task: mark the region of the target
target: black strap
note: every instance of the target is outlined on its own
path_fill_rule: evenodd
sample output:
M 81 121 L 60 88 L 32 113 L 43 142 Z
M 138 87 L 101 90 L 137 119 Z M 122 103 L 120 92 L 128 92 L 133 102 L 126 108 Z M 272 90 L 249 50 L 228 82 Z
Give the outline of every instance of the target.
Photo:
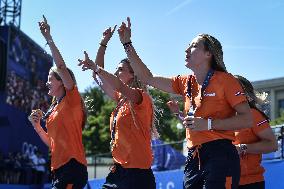
M 63 96 L 58 99 L 58 100 L 51 104 L 50 108 L 48 110 L 44 115 L 42 118 L 44 120 L 45 120 L 49 117 L 53 110 L 56 105 L 59 104 L 66 95 L 65 93 Z

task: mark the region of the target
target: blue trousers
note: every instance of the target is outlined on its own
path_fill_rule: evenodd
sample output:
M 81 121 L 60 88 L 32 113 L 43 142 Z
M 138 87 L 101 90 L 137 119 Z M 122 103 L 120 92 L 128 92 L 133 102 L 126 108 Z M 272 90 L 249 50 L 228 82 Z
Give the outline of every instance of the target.
M 238 185 L 240 177 L 240 162 L 238 153 L 235 147 L 230 140 L 222 139 L 218 140 L 212 141 L 202 144 L 200 148 L 196 147 L 189 149 L 188 155 L 184 172 L 184 180 L 183 184 L 184 189 L 225 189 L 227 184 L 232 189 L 238 189 Z M 231 183 L 225 183 L 229 181 Z

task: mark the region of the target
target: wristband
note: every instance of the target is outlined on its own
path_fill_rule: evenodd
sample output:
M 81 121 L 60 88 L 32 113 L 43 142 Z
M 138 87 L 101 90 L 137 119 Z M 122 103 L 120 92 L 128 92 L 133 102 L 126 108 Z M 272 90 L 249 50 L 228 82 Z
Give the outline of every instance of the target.
M 127 53 L 131 51 L 131 49 L 129 48 L 133 47 L 132 44 L 131 40 L 130 42 L 124 43 L 123 45 L 126 52 Z
M 100 43 L 99 43 L 101 46 L 107 48 L 107 45 Z
M 49 45 L 55 42 L 51 39 L 49 40 L 47 40 L 47 44 Z
M 212 130 L 212 119 L 210 118 L 208 118 L 208 123 L 207 121 L 208 125 L 208 130 Z
M 182 120 L 184 119 L 183 113 L 180 111 L 178 113 L 174 113 L 174 115 L 178 118 Z
M 248 149 L 246 144 L 240 144 L 240 151 L 242 155 L 246 154 L 247 150 Z
M 96 74 L 99 74 L 101 71 L 102 70 L 101 67 L 100 67 L 96 64 L 95 63 L 96 67 L 94 71 Z

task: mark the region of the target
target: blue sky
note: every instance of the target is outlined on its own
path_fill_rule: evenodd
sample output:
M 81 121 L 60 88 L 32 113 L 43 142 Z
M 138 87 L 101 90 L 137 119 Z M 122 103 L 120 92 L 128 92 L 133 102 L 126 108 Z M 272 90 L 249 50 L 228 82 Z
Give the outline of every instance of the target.
M 66 63 L 75 73 L 80 91 L 82 92 L 88 87 L 94 85 L 90 71 L 82 72 L 77 65 L 77 58 L 83 58 L 83 50 L 89 52 L 91 58 L 95 58 L 102 34 L 105 28 L 119 24 L 129 16 L 132 22 L 132 41 L 141 58 L 154 74 L 170 77 L 180 74 L 187 74 L 191 71 L 185 67 L 185 49 L 194 37 L 200 33 L 208 33 L 219 39 L 223 46 L 225 64 L 229 72 L 245 76 L 252 81 L 267 79 L 284 76 L 284 63 L 283 59 L 284 49 L 284 1 L 280 0 L 213 0 L 127 0 L 111 0 L 103 1 L 95 0 L 65 1 L 51 0 L 47 1 L 41 0 L 23 0 L 22 7 L 21 29 L 35 41 L 43 47 L 45 42 L 39 30 L 37 23 L 41 18 L 43 13 L 47 17 L 54 40 L 61 52 Z M 116 32 L 108 45 L 105 58 L 106 71 L 114 72 L 120 60 L 126 56 Z M 49 52 L 48 47 L 44 48 Z

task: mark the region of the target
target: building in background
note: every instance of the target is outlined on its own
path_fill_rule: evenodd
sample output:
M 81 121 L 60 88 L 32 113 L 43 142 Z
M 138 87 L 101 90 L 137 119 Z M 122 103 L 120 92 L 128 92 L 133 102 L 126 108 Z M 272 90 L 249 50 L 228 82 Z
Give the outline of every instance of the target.
M 264 105 L 267 112 L 266 112 L 269 117 L 273 120 L 279 117 L 282 110 L 283 112 L 284 108 L 284 77 L 280 77 L 282 78 L 277 78 L 264 80 L 256 81 L 252 82 L 253 85 L 256 91 L 260 92 L 264 92 L 268 93 L 268 99 L 266 99 L 270 102 L 266 105 Z

